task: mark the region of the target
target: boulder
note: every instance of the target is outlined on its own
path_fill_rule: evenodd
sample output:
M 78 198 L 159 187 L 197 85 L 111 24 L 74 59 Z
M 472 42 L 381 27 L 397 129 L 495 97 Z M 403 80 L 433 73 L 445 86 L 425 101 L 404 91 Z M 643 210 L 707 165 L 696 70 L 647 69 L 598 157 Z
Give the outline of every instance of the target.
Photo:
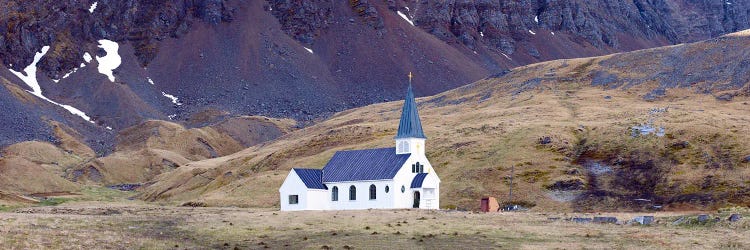
M 652 224 L 655 220 L 654 216 L 639 216 L 632 219 L 631 222 L 636 223 L 643 225 L 648 225 Z M 674 222 L 673 224 L 678 223 L 676 224 L 680 224 L 677 222 L 685 218 L 682 217 L 681 218 Z
M 549 136 L 545 136 L 540 138 L 539 137 L 538 142 L 539 144 L 544 145 L 550 144 L 552 141 L 550 137 Z
M 736 222 L 741 220 L 741 215 L 737 214 L 731 214 L 729 218 L 727 219 L 731 222 Z
M 706 214 L 700 214 L 699 216 L 698 214 L 697 221 L 703 223 L 708 222 L 708 221 L 710 218 L 710 216 Z

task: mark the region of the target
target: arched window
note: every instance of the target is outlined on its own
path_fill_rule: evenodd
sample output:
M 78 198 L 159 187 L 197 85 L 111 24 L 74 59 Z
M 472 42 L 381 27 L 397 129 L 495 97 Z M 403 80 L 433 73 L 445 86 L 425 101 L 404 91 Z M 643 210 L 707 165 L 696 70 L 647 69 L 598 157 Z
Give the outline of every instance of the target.
M 332 201 L 338 201 L 338 187 L 334 186 L 332 189 L 332 198 L 331 196 Z
M 385 188 L 385 193 L 389 193 L 389 186 L 386 185 Z
M 349 194 L 349 200 L 356 200 L 356 188 L 353 184 L 351 187 L 350 185 Z
M 405 191 L 405 187 L 406 186 L 402 185 L 401 190 L 402 193 L 406 192 Z
M 374 184 L 371 184 L 370 188 L 369 186 L 369 196 L 370 200 L 375 200 L 376 198 L 376 186 Z

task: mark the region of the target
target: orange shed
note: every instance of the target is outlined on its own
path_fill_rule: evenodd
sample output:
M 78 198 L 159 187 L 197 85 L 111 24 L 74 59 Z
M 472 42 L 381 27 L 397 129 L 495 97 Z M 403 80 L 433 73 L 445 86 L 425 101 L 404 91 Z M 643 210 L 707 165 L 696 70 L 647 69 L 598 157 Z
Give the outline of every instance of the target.
M 495 212 L 499 211 L 499 203 L 498 203 L 496 198 L 492 197 L 485 197 L 481 199 L 481 211 L 484 212 Z

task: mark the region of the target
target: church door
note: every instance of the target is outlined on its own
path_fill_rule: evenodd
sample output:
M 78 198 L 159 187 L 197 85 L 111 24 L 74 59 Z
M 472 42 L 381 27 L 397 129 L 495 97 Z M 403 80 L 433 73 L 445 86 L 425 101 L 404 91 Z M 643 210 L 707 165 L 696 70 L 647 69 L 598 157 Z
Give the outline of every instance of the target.
M 419 191 L 415 191 L 414 194 L 413 208 L 419 208 L 420 204 L 420 193 Z

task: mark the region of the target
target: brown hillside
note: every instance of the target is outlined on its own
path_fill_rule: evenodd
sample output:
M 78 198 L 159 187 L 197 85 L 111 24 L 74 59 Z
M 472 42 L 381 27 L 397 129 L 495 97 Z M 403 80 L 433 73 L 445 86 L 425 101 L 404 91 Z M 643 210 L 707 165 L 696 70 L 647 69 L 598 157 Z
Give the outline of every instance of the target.
M 486 79 L 461 88 L 419 100 L 420 114 L 428 137 L 427 154 L 442 180 L 441 205 L 445 207 L 477 208 L 479 196 L 494 195 L 506 200 L 511 165 L 515 167 L 514 196 L 518 202 L 544 210 L 645 209 L 662 206 L 667 209 L 706 208 L 728 204 L 750 204 L 750 164 L 747 159 L 750 149 L 744 142 L 750 139 L 747 86 L 742 73 L 748 66 L 741 58 L 750 51 L 750 39 L 742 33 L 709 41 L 595 58 L 552 61 L 518 68 L 499 78 Z M 345 111 L 321 123 L 286 135 L 270 143 L 252 147 L 228 156 L 190 163 L 172 172 L 158 176 L 140 197 L 149 200 L 164 200 L 178 202 L 197 200 L 211 205 L 274 206 L 278 203 L 277 190 L 290 168 L 300 166 L 320 168 L 336 150 L 390 146 L 397 127 L 401 102 L 391 102 Z M 664 133 L 648 134 L 632 129 L 644 125 L 664 129 Z
M 38 193 L 63 192 L 72 192 L 78 190 L 79 186 L 65 179 L 46 168 L 23 158 L 14 156 L 0 158 L 0 190 L 15 193 L 29 194 Z

